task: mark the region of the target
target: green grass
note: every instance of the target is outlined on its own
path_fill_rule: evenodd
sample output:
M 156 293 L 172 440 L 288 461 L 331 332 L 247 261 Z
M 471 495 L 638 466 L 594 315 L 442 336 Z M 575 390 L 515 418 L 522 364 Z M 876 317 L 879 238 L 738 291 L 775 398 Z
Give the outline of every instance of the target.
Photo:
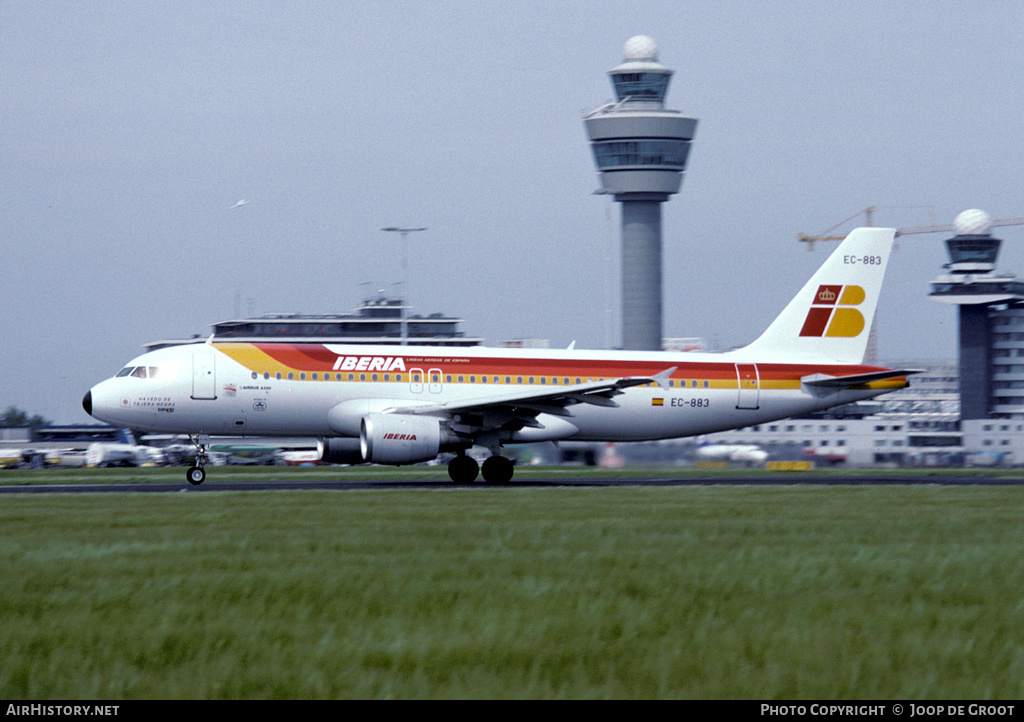
M 10 699 L 265 698 L 553 698 L 1004 699 L 1024 696 L 1024 505 L 1017 487 L 749 487 L 457 489 L 213 494 L 27 495 L 0 499 L 0 695 Z

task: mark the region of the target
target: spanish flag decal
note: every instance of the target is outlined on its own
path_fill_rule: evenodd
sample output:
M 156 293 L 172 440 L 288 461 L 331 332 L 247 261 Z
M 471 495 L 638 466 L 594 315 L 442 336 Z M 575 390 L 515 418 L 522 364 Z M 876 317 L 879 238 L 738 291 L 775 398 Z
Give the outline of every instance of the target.
M 865 320 L 860 311 L 853 307 L 860 305 L 865 300 L 865 293 L 862 287 L 854 285 L 820 285 L 799 335 L 803 337 L 856 337 L 864 330 Z
M 652 406 L 663 406 L 664 404 L 664 398 L 652 398 Z

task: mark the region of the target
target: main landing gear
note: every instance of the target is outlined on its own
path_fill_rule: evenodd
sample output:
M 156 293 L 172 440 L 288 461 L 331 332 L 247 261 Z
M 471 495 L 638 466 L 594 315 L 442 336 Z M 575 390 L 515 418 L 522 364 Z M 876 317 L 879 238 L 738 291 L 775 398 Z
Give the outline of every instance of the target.
M 456 483 L 470 483 L 476 480 L 478 473 L 482 473 L 485 482 L 495 484 L 504 484 L 511 481 L 514 471 L 514 463 L 505 457 L 495 454 L 484 461 L 481 468 L 476 461 L 461 451 L 456 457 L 449 462 L 448 469 L 449 477 Z
M 452 481 L 456 483 L 470 483 L 476 480 L 479 470 L 479 466 L 475 459 L 467 455 L 462 451 L 448 463 L 448 474 Z
M 206 446 L 208 442 L 208 437 L 204 435 L 198 435 L 194 436 L 188 436 L 196 448 L 195 465 L 187 469 L 186 478 L 189 483 L 197 486 L 203 483 L 206 475 L 204 467 L 207 458 L 206 453 Z

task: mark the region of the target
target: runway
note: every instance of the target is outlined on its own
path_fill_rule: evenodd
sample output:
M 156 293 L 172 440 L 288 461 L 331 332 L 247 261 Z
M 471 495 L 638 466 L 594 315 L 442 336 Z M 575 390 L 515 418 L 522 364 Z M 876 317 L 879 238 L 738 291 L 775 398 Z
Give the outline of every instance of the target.
M 208 480 L 199 486 L 174 482 L 45 485 L 28 484 L 0 486 L 0 495 L 24 494 L 137 493 L 196 493 L 330 490 L 334 491 L 409 490 L 489 489 L 499 493 L 506 490 L 533 488 L 759 486 L 917 486 L 928 485 L 951 486 L 1024 486 L 1024 477 L 1003 477 L 970 473 L 966 470 L 961 474 L 937 474 L 901 475 L 867 474 L 858 476 L 818 473 L 813 474 L 748 476 L 715 476 L 675 478 L 640 478 L 625 476 L 613 478 L 532 478 L 499 485 L 479 481 L 468 484 L 457 484 L 444 480 L 421 481 L 395 480 L 349 480 L 343 479 L 303 480 L 218 481 Z

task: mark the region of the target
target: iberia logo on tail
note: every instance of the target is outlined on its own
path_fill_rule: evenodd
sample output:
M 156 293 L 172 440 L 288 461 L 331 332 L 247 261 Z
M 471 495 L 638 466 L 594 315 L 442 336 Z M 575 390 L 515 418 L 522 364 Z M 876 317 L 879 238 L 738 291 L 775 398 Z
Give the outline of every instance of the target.
M 799 335 L 803 337 L 857 337 L 865 327 L 865 317 L 855 308 L 865 300 L 865 293 L 862 287 L 855 285 L 821 285 L 818 289 Z

